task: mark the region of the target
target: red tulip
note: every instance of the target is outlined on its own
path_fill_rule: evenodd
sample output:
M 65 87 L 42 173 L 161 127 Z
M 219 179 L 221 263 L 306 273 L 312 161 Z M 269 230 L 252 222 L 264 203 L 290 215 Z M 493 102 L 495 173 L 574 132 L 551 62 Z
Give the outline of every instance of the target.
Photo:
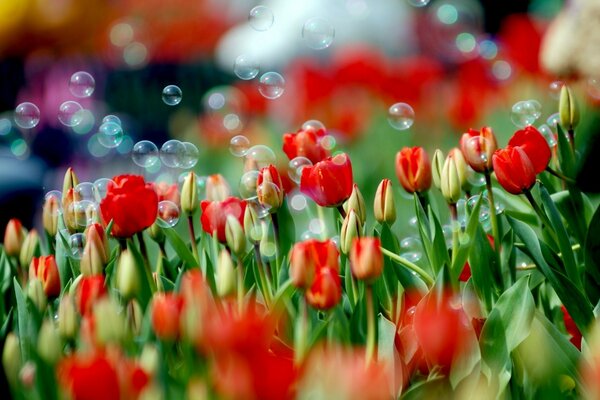
M 383 255 L 381 249 L 381 244 L 379 238 L 371 237 L 361 237 L 354 240 L 351 248 L 350 255 L 351 267 L 352 273 L 357 279 L 371 282 L 378 278 L 381 274 L 383 269 Z
M 414 147 L 410 148 L 406 147 L 397 153 L 396 158 L 396 173 L 399 180 L 404 189 L 409 193 L 420 192 L 424 192 L 430 188 L 432 180 L 431 164 L 428 155 L 422 147 Z
M 310 128 L 306 129 L 301 129 L 295 133 L 287 133 L 283 135 L 283 150 L 290 160 L 300 156 L 307 158 L 314 164 L 319 162 L 330 156 L 329 151 L 321 145 L 320 141 L 326 134 L 325 129 L 319 129 Z
M 156 193 L 158 197 L 158 202 L 162 201 L 167 200 L 172 202 L 178 205 L 180 204 L 180 195 L 179 190 L 177 184 L 169 184 L 166 182 L 151 182 L 150 184 Z
M 472 169 L 478 172 L 482 172 L 492 169 L 492 156 L 497 148 L 497 143 L 495 135 L 490 127 L 484 127 L 479 131 L 470 128 L 469 131 L 463 134 L 460 140 L 460 147 L 465 159 Z
M 267 207 L 273 212 L 280 208 L 283 202 L 285 194 L 281 177 L 277 169 L 274 165 L 271 164 L 266 167 L 261 168 L 257 180 L 257 194 L 259 203 Z
M 80 313 L 84 315 L 91 311 L 95 302 L 103 296 L 107 294 L 107 290 L 104 283 L 104 276 L 100 275 L 96 275 L 94 276 L 84 276 L 81 280 L 78 286 L 76 300 Z
M 516 131 L 512 138 L 508 141 L 508 146 L 519 147 L 524 151 L 530 160 L 534 168 L 535 174 L 539 174 L 545 170 L 551 158 L 551 151 L 546 140 L 536 128 L 532 126 L 528 126 L 523 129 Z
M 582 335 L 577 326 L 570 315 L 566 309 L 564 305 L 560 307 L 561 309 L 565 326 L 567 332 L 570 336 L 570 342 L 579 349 L 581 350 Z
M 57 264 L 53 255 L 47 255 L 49 256 L 33 257 L 29 267 L 29 275 L 30 279 L 35 277 L 39 279 L 42 283 L 46 296 L 51 297 L 56 297 L 60 295 L 61 285 L 59 273 Z
M 307 289 L 312 286 L 316 276 L 321 268 L 326 267 L 333 268 L 337 273 L 339 270 L 339 252 L 334 242 L 330 240 L 322 241 L 322 242 L 315 239 L 310 239 L 305 241 L 296 243 L 291 250 L 290 259 L 290 275 L 293 283 L 297 288 Z
M 514 147 L 510 146 L 506 148 L 498 150 L 493 154 L 493 164 L 497 179 L 501 186 L 508 192 L 516 195 L 520 194 L 529 189 L 534 185 L 536 178 L 536 174 L 534 166 L 531 160 L 524 151 L 522 147 Z
M 163 340 L 175 341 L 179 336 L 180 326 L 180 317 L 184 303 L 183 297 L 178 294 L 170 292 L 171 293 L 157 294 L 154 298 L 152 304 L 152 327 L 157 337 Z
M 119 377 L 116 368 L 105 355 L 99 354 L 94 354 L 89 356 L 77 354 L 64 359 L 59 365 L 58 370 L 59 380 L 68 390 L 74 400 L 119 399 L 120 395 Z
M 216 232 L 218 240 L 222 243 L 226 242 L 225 228 L 228 214 L 234 217 L 243 225 L 243 221 L 246 205 L 245 201 L 235 197 L 229 197 L 222 201 L 211 201 L 205 200 L 201 202 L 201 207 L 202 211 L 201 220 L 202 227 L 204 231 L 212 235 Z
M 323 267 L 318 272 L 311 286 L 306 293 L 306 300 L 308 304 L 317 309 L 322 310 L 327 310 L 333 308 L 340 301 L 342 293 L 341 282 L 337 270 L 329 267 Z
M 300 187 L 301 192 L 309 197 L 319 205 L 329 207 L 338 206 L 351 196 L 353 186 L 352 167 L 348 154 L 342 153 L 319 162 L 312 166 L 303 167 L 301 176 Z
M 111 234 L 116 237 L 131 237 L 136 233 L 142 231 L 152 225 L 156 219 L 158 208 L 158 197 L 151 184 L 146 184 L 142 176 L 130 175 L 121 175 L 113 178 L 115 185 L 109 187 L 106 197 L 101 201 L 100 206 L 102 217 L 106 223 L 113 221 Z
M 25 239 L 25 232 L 19 219 L 13 218 L 8 223 L 6 226 L 4 238 L 4 249 L 7 255 L 12 256 L 18 257 L 22 246 Z

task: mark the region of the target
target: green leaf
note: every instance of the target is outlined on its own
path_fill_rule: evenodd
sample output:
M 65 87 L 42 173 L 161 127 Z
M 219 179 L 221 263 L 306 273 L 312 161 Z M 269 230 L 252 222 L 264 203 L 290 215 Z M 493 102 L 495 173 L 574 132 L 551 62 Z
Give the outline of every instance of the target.
M 436 275 L 439 270 L 435 268 L 436 264 L 435 265 L 436 259 L 434 253 L 433 247 L 432 236 L 429 230 L 429 223 L 427 217 L 417 194 L 414 194 L 414 201 L 417 220 L 417 225 L 424 250 L 426 256 L 428 260 L 428 264 L 431 271 Z
M 600 284 L 600 207 L 598 207 L 593 215 L 586 235 L 584 247 L 584 263 L 586 271 L 592 276 L 597 284 Z
M 494 308 L 498 310 L 505 326 L 507 348 L 509 352 L 516 348 L 529 334 L 532 319 L 533 319 L 535 308 L 534 300 L 528 286 L 528 277 L 524 276 L 500 296 Z
M 469 256 L 469 264 L 471 268 L 472 279 L 474 288 L 480 299 L 481 298 L 489 311 L 495 299 L 496 288 L 498 288 L 498 280 L 502 278 L 498 276 L 495 260 L 496 258 L 488 239 L 480 225 L 477 225 L 474 238 L 471 243 L 472 250 Z
M 432 238 L 432 249 L 433 255 L 437 269 L 440 269 L 444 265 L 451 266 L 449 254 L 447 248 L 445 239 L 441 225 L 437 217 L 433 212 L 429 207 L 428 214 L 429 212 L 430 230 Z
M 140 288 L 138 299 L 142 309 L 146 309 L 147 306 L 152 297 L 152 292 L 149 281 L 151 279 L 153 279 L 151 275 L 149 276 L 144 265 L 144 261 L 143 257 L 137 247 L 134 245 L 132 240 L 128 240 L 127 247 L 133 256 L 135 260 L 135 266 L 137 271 L 137 275 L 139 280 Z
M 191 269 L 199 266 L 197 261 L 196 261 L 192 252 L 175 231 L 176 230 L 163 228 L 163 232 L 164 232 L 167 239 L 175 251 L 181 259 L 186 267 L 186 269 Z
M 566 176 L 570 178 L 575 178 L 575 170 L 576 166 L 574 154 L 572 150 L 571 146 L 563 130 L 559 124 L 557 124 L 558 150 L 558 156 L 561 169 L 562 173 Z
M 510 379 L 512 371 L 512 365 L 510 357 L 510 353 L 507 347 L 506 330 L 500 310 L 498 308 L 494 308 L 488 317 L 482 329 L 480 337 L 481 354 L 483 362 L 482 369 L 482 373 L 487 377 L 490 389 L 499 396 L 505 389 Z
M 383 360 L 388 365 L 392 371 L 396 369 L 395 347 L 396 325 L 386 318 L 381 314 L 378 314 L 377 328 L 378 332 L 378 339 L 377 348 L 379 360 Z M 400 382 L 393 382 L 392 387 L 399 387 Z
M 452 277 L 452 281 L 456 282 L 462 271 L 469 255 L 472 245 L 479 223 L 479 211 L 484 197 L 480 195 L 469 217 L 465 232 L 460 235 L 464 239 L 459 241 L 459 247 L 456 254 L 453 258 L 453 261 L 451 269 Z
M 410 386 L 408 390 L 402 394 L 401 399 L 404 400 L 439 399 L 443 399 L 454 398 L 450 395 L 453 393 L 448 381 L 441 376 L 440 376 L 419 382 Z
M 17 323 L 19 334 L 21 354 L 23 360 L 29 360 L 30 355 L 30 341 L 32 337 L 31 320 L 31 316 L 28 311 L 26 298 L 16 278 L 13 278 L 13 282 L 17 307 Z

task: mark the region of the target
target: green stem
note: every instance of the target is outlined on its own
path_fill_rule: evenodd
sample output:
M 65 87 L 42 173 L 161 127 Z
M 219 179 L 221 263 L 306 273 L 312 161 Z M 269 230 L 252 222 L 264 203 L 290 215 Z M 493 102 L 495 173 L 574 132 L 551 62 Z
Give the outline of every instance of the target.
M 328 224 L 326 222 L 325 211 L 324 207 L 318 206 L 317 207 L 318 219 L 320 220 L 322 225 L 321 238 L 322 240 L 326 240 L 328 236 L 327 228 Z M 343 207 L 342 210 L 343 212 Z
M 270 283 L 266 276 L 265 271 L 265 267 L 262 262 L 259 245 L 255 243 L 254 248 L 254 252 L 257 265 L 257 269 L 262 288 L 263 288 L 263 294 L 267 308 L 269 308 L 271 301 L 272 296 L 271 295 Z
M 275 247 L 275 277 L 274 281 L 275 283 L 275 287 L 277 290 L 278 279 L 280 271 L 281 265 L 280 235 L 279 222 L 277 213 L 272 213 L 271 217 L 273 228 L 274 239 Z
M 434 282 L 432 278 L 430 277 L 428 273 L 415 264 L 404 258 L 382 247 L 381 246 L 382 253 L 403 266 L 418 274 L 428 286 L 432 286 Z
M 486 183 L 487 196 L 489 201 L 489 207 L 490 219 L 492 227 L 492 233 L 494 240 L 494 246 L 493 246 L 499 268 L 501 260 L 500 255 L 500 247 L 501 239 L 499 229 L 498 220 L 496 212 L 496 208 L 491 179 L 491 171 L 487 169 L 484 172 Z
M 553 169 L 549 166 L 547 166 L 546 169 L 547 172 L 556 177 L 562 180 L 567 183 L 572 184 L 576 183 L 574 182 L 576 181 L 572 179 Z
M 157 288 L 152 275 L 147 248 L 143 236 L 143 232 L 137 232 L 137 236 L 142 256 L 144 262 L 144 266 L 151 291 L 154 293 L 157 291 Z
M 534 210 L 542 222 L 542 229 L 546 227 L 552 238 L 557 245 L 558 239 L 552 227 L 551 223 L 549 219 L 545 213 L 540 207 L 535 200 L 533 196 L 529 190 L 525 190 L 523 194 L 524 194 Z
M 424 211 L 427 216 L 428 211 L 429 201 L 426 194 L 427 193 L 415 192 Z
M 451 215 L 452 242 L 452 265 L 454 265 L 454 261 L 458 252 L 459 242 L 459 231 L 457 213 L 457 207 L 455 203 L 453 204 L 449 204 L 449 207 Z
M 300 317 L 296 333 L 295 344 L 294 360 L 296 365 L 301 365 L 304 360 L 307 345 L 308 327 L 308 313 L 306 301 L 304 296 L 301 296 L 299 303 L 299 311 Z
M 571 126 L 571 128 L 569 128 L 567 132 L 568 134 L 568 139 L 571 146 L 571 150 L 575 153 L 575 144 L 574 139 L 575 141 L 574 134 L 574 130 Z
M 373 299 L 372 286 L 367 284 L 366 291 L 367 333 L 366 356 L 366 361 L 367 365 L 373 361 L 377 361 L 376 342 L 376 334 L 375 317 Z
M 190 239 L 192 247 L 192 251 L 197 264 L 199 265 L 199 260 L 200 260 L 195 237 L 195 232 L 192 215 L 188 215 L 188 224 Z

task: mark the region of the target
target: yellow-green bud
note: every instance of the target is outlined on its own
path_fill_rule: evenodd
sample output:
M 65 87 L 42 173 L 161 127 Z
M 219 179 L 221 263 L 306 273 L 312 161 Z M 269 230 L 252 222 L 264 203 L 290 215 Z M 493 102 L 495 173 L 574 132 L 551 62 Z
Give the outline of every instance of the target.
M 47 303 L 47 298 L 43 286 L 42 282 L 37 278 L 30 278 L 27 288 L 27 295 L 32 301 L 35 305 L 38 310 L 42 312 L 45 310 Z
M 181 192 L 181 210 L 189 216 L 193 215 L 199 207 L 198 190 L 195 172 L 189 172 L 185 178 L 184 181 Z
M 207 383 L 203 379 L 199 377 L 192 377 L 188 382 L 186 392 L 186 400 L 197 400 L 206 399 L 210 397 Z
M 154 344 L 146 343 L 143 348 L 141 354 L 139 358 L 139 365 L 148 375 L 153 376 L 157 373 L 160 360 L 158 350 Z
M 68 294 L 64 294 L 60 301 L 58 311 L 58 330 L 61 336 L 66 339 L 70 339 L 74 338 L 77 332 L 77 313 L 74 301 L 72 295 Z
M 246 239 L 243 228 L 238 219 L 228 214 L 227 218 L 225 230 L 227 244 L 233 253 L 238 256 L 243 254 L 246 248 Z
M 108 242 L 103 229 L 99 224 L 92 224 L 88 229 L 86 233 L 86 242 L 80 264 L 81 273 L 85 276 L 90 276 L 103 274 L 104 268 L 108 261 Z
M 434 153 L 432 161 L 432 174 L 433 182 L 435 187 L 441 190 L 441 176 L 443 168 L 444 162 L 444 157 L 443 153 L 439 148 Z
M 65 173 L 63 181 L 63 185 L 62 198 L 63 204 L 65 201 L 65 199 L 68 194 L 70 189 L 74 189 L 79 183 L 79 181 L 72 167 L 69 167 Z
M 217 264 L 217 277 L 216 275 L 217 293 L 222 297 L 226 297 L 235 293 L 236 283 L 236 276 L 232 259 L 228 251 L 224 249 L 219 253 Z
M 374 205 L 374 214 L 376 221 L 392 225 L 396 219 L 396 212 L 391 181 L 388 179 L 383 179 L 380 183 L 375 194 Z
M 579 122 L 579 112 L 578 107 L 572 92 L 567 85 L 563 85 L 561 89 L 560 97 L 559 102 L 559 112 L 560 122 L 562 126 L 566 129 L 570 131 L 575 129 Z
M 53 238 L 56 234 L 58 229 L 58 223 L 59 205 L 58 200 L 55 196 L 51 196 L 46 199 L 43 208 L 43 213 L 42 217 L 43 221 L 43 226 L 48 235 Z
M 355 211 L 352 208 L 347 214 L 343 222 L 340 235 L 340 244 L 341 250 L 344 254 L 348 254 L 352 246 L 352 243 L 354 239 L 361 236 L 362 229 L 362 225 Z
M 11 387 L 15 388 L 18 382 L 19 372 L 22 364 L 21 357 L 20 345 L 18 336 L 15 333 L 11 332 L 6 336 L 2 356 L 2 365 L 8 381 Z
M 109 297 L 103 297 L 97 301 L 93 308 L 94 320 L 98 322 L 95 325 L 95 330 L 96 338 L 100 344 L 118 343 L 124 340 L 127 334 L 127 324 L 125 318 L 124 313 L 119 311 L 119 306 L 115 300 Z
M 147 230 L 147 231 L 151 239 L 157 243 L 161 244 L 165 242 L 165 236 L 164 232 L 160 226 L 159 227 L 155 221 Z
M 462 152 L 459 148 L 452 148 L 449 153 L 449 157 L 453 158 L 455 163 L 460 183 L 463 190 L 467 191 L 471 189 L 471 184 L 468 180 L 470 172 L 468 164 Z
M 364 198 L 361 193 L 359 189 L 357 184 L 353 184 L 353 189 L 351 195 L 348 199 L 343 205 L 344 210 L 347 212 L 353 209 L 356 213 L 362 225 L 366 222 L 366 208 Z
M 256 211 L 252 205 L 248 204 L 245 210 L 244 219 L 244 223 L 245 233 L 249 241 L 254 244 L 258 243 L 261 240 L 263 232 L 262 221 L 260 220 Z
M 164 398 L 163 389 L 155 383 L 150 383 L 150 384 L 145 386 L 145 387 L 140 394 L 138 400 L 163 400 Z
M 67 193 L 63 193 L 63 199 L 62 203 L 63 211 L 63 218 L 66 226 L 71 233 L 83 230 L 82 229 L 87 223 L 86 209 L 81 208 L 78 204 L 82 199 L 81 195 L 73 189 L 70 189 Z
M 62 342 L 58 331 L 53 322 L 45 320 L 42 325 L 39 332 L 37 346 L 38 353 L 43 360 L 49 364 L 53 365 L 62 357 Z
M 449 204 L 455 204 L 459 199 L 461 195 L 461 186 L 457 168 L 456 163 L 454 157 L 450 154 L 446 159 L 443 168 L 441 178 L 441 191 L 443 196 Z
M 33 257 L 39 256 L 39 236 L 36 230 L 32 229 L 25 237 L 20 253 L 19 258 L 20 264 L 22 268 L 28 268 L 30 264 Z
M 140 285 L 138 271 L 135 258 L 131 252 L 127 249 L 122 251 L 118 262 L 117 277 L 117 287 L 121 295 L 126 299 L 134 298 L 139 293 Z
M 143 312 L 141 307 L 139 303 L 136 299 L 132 299 L 127 305 L 127 310 L 126 312 L 127 316 L 127 320 L 129 331 L 133 333 L 136 336 L 141 333 L 141 328 L 143 316 Z
M 4 249 L 5 253 L 9 256 L 18 257 L 20 254 L 26 234 L 26 230 L 22 226 L 20 220 L 13 218 L 8 223 L 5 230 L 4 243 Z

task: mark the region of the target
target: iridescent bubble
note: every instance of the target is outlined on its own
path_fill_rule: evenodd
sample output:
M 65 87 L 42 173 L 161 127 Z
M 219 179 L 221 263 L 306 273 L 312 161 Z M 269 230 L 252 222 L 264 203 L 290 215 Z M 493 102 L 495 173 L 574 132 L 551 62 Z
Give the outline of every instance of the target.
M 549 91 L 550 97 L 556 100 L 560 99 L 560 93 L 564 84 L 564 82 L 559 80 L 555 81 L 554 81 L 549 84 Z
M 177 140 L 169 140 L 163 144 L 160 150 L 160 158 L 163 164 L 168 167 L 172 168 L 176 168 L 180 167 L 181 163 L 186 151 L 185 145 L 181 142 Z
M 74 101 L 64 101 L 59 108 L 58 116 L 58 120 L 65 126 L 72 127 L 77 125 L 82 122 L 83 118 L 82 112 L 83 110 L 82 106 L 78 103 Z
M 326 129 L 325 125 L 320 121 L 318 120 L 313 119 L 311 120 L 305 121 L 302 126 L 302 130 L 312 130 L 317 131 Z
M 424 7 L 429 4 L 430 0 L 407 0 L 409 4 L 415 7 Z
M 404 258 L 413 263 L 419 261 L 422 257 L 422 248 L 421 241 L 416 237 L 407 237 L 402 239 L 400 243 L 400 256 Z
M 289 161 L 288 168 L 288 176 L 295 182 L 299 184 L 300 182 L 303 168 L 308 166 L 312 166 L 313 164 L 308 158 L 304 157 L 297 157 Z
M 474 187 L 481 187 L 485 185 L 485 175 L 481 173 L 476 172 L 470 169 L 469 168 L 469 173 L 467 177 L 468 182 Z
M 240 197 L 247 200 L 251 200 L 256 199 L 257 195 L 257 181 L 259 174 L 259 172 L 255 170 L 245 172 L 240 179 L 238 190 L 239 188 Z
M 547 118 L 546 123 L 551 127 L 556 127 L 560 122 L 560 117 L 559 113 L 554 113 Z
M 44 199 L 46 201 L 48 201 L 49 198 L 55 198 L 60 206 L 62 199 L 62 195 L 61 191 L 57 190 L 51 190 L 45 194 Z
M 87 72 L 83 71 L 78 71 L 73 74 L 70 79 L 69 84 L 69 89 L 72 94 L 76 97 L 81 98 L 85 98 L 91 96 L 95 89 L 95 81 L 92 75 Z
M 266 207 L 253 199 L 251 199 L 247 206 L 251 207 L 253 208 L 256 215 L 259 219 L 263 219 L 268 217 L 270 215 L 270 211 L 269 207 Z
M 174 106 L 179 104 L 182 99 L 182 91 L 178 86 L 174 85 L 168 85 L 163 89 L 162 94 L 162 99 L 164 103 L 170 106 Z
M 100 144 L 108 148 L 116 148 L 123 141 L 124 135 L 123 131 L 120 125 L 116 123 L 112 122 L 105 122 L 100 126 L 98 134 L 98 140 Z
M 93 185 L 94 185 L 94 192 L 96 201 L 98 202 L 104 198 L 110 188 L 114 187 L 115 183 L 113 180 L 106 178 L 100 178 L 95 181 Z
M 514 104 L 512 107 L 510 116 L 512 121 L 517 127 L 522 128 L 529 125 L 533 124 L 541 115 L 541 104 L 536 100 L 526 100 L 524 101 L 520 101 Z
M 98 206 L 94 201 L 85 199 L 72 204 L 75 217 L 76 221 L 79 226 L 87 226 L 94 222 L 94 215 L 98 215 Z
M 332 44 L 335 34 L 335 29 L 331 23 L 322 18 L 312 18 L 305 22 L 302 29 L 302 36 L 307 46 L 313 49 L 320 50 L 327 48 Z
M 82 200 L 94 200 L 95 196 L 94 191 L 95 191 L 93 183 L 89 182 L 82 182 L 75 186 L 75 192 L 79 195 Z
M 159 163 L 159 154 L 157 146 L 152 142 L 147 140 L 143 140 L 138 142 L 133 146 L 132 153 L 132 159 L 135 164 L 141 167 L 146 168 L 154 165 Z
M 188 169 L 193 168 L 197 164 L 199 157 L 199 151 L 197 147 L 193 143 L 189 142 L 182 142 L 185 147 L 185 151 L 180 161 L 180 168 Z
M 273 13 L 270 8 L 260 5 L 253 8 L 250 12 L 248 17 L 250 26 L 257 31 L 264 31 L 269 30 L 272 26 L 274 22 L 274 17 Z
M 543 124 L 538 127 L 538 131 L 542 134 L 550 147 L 554 147 L 557 143 L 557 141 L 554 133 L 551 128 L 547 125 Z
M 481 223 L 482 227 L 485 231 L 489 231 L 491 228 L 491 224 L 489 204 L 487 197 L 483 198 L 479 211 L 479 222 Z M 479 195 L 474 195 L 467 200 L 467 206 L 472 210 L 479 199 Z
M 392 105 L 388 110 L 388 122 L 394 129 L 399 130 L 404 130 L 408 129 L 412 126 L 414 122 L 415 114 L 413 109 L 410 105 L 405 103 L 400 102 Z
M 234 62 L 233 70 L 236 76 L 243 80 L 250 80 L 255 78 L 259 74 L 260 65 L 257 59 L 250 55 L 244 54 L 238 56 Z
M 77 260 L 81 259 L 85 245 L 85 235 L 82 233 L 76 233 L 69 236 L 68 241 L 69 249 L 68 256 L 72 258 Z
M 102 124 L 112 122 L 110 123 L 115 123 L 119 125 L 120 127 L 122 124 L 120 118 L 115 115 L 106 115 L 102 120 Z
M 337 143 L 335 137 L 331 135 L 326 135 L 319 140 L 319 144 L 325 149 L 330 151 L 334 149 Z
M 264 98 L 271 99 L 276 99 L 280 97 L 284 92 L 285 88 L 285 80 L 279 73 L 275 72 L 267 72 L 260 77 L 259 84 L 259 91 Z
M 17 125 L 18 126 L 25 129 L 30 129 L 38 125 L 40 118 L 40 111 L 38 107 L 34 104 L 30 102 L 23 102 L 15 108 L 14 116 L 14 120 Z
M 164 228 L 170 228 L 174 227 L 178 223 L 180 216 L 180 211 L 178 206 L 173 202 L 168 200 L 164 200 L 158 203 L 158 213 L 156 223 L 160 226 Z
M 265 167 L 271 164 L 275 164 L 276 158 L 275 154 L 271 148 L 267 146 L 263 145 L 256 145 L 249 148 L 246 154 L 246 159 L 252 162 L 257 170 L 258 169 Z
M 250 143 L 249 139 L 245 136 L 241 135 L 238 135 L 233 137 L 230 141 L 229 149 L 232 155 L 236 157 L 242 157 L 246 155 L 250 147 Z

